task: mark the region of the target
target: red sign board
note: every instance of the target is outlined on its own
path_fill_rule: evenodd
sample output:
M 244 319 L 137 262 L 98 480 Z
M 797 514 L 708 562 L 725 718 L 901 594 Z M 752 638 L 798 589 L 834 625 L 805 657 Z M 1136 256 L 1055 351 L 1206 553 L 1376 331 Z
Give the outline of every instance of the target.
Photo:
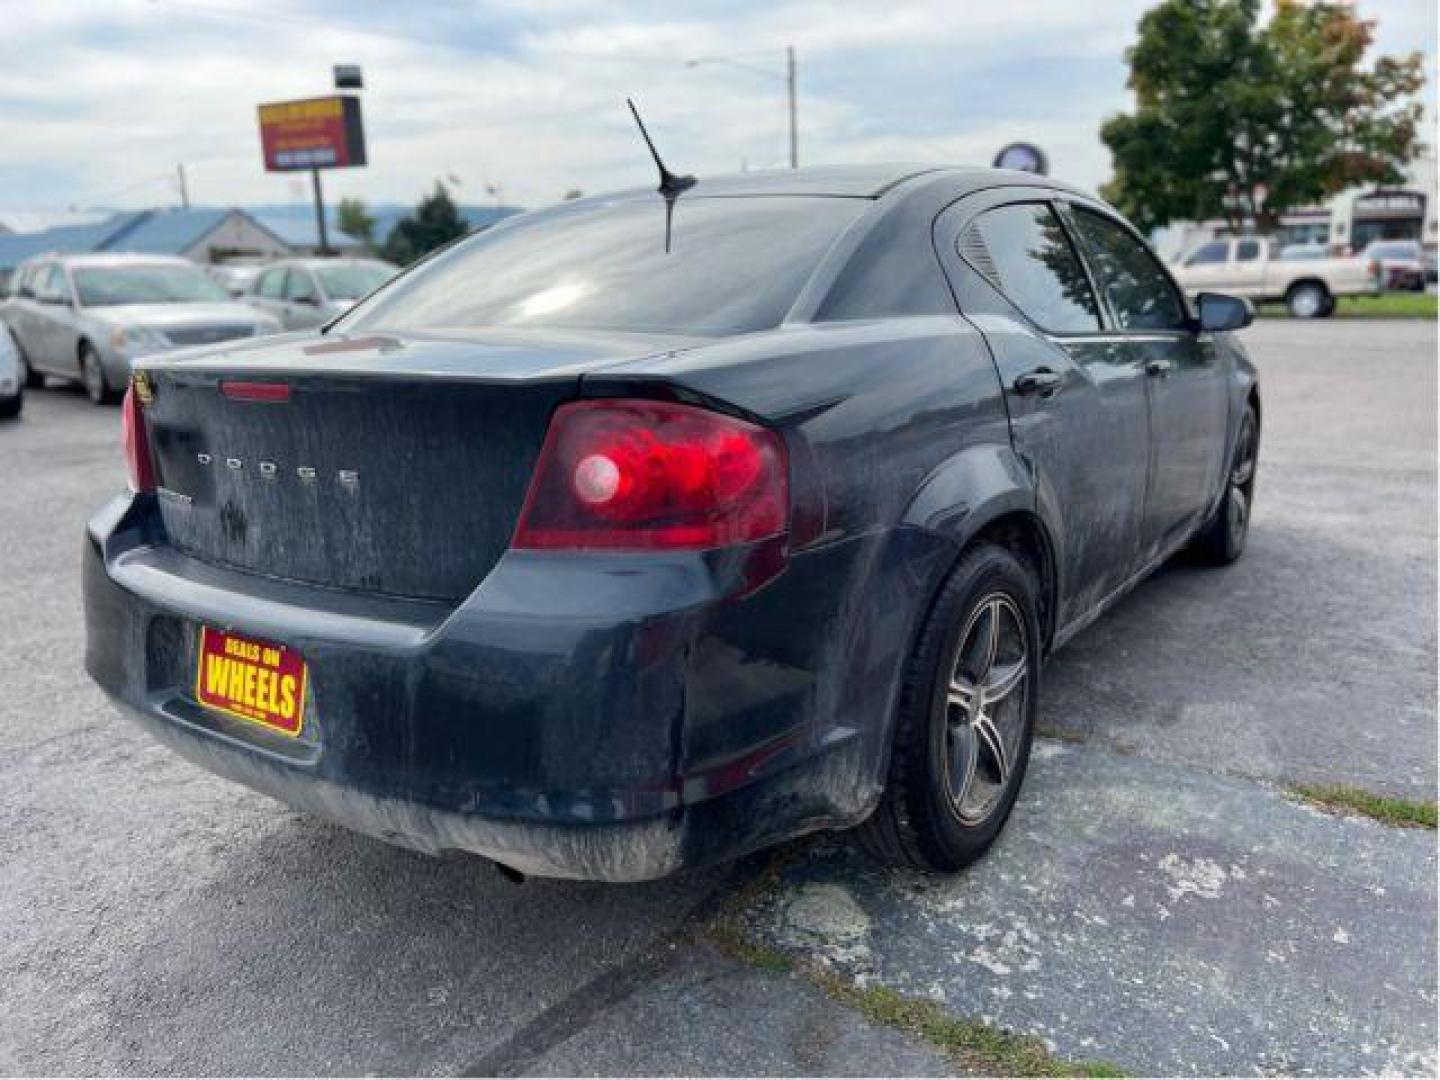
M 366 165 L 365 145 L 359 98 L 347 95 L 334 95 L 325 97 L 259 105 L 259 124 L 266 171 L 286 171 Z

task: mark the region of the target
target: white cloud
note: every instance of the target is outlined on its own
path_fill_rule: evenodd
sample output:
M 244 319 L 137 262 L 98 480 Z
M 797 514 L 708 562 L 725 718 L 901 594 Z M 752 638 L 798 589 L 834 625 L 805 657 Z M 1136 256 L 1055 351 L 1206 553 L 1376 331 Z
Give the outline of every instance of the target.
M 651 182 L 650 172 L 623 108 L 624 96 L 637 97 L 664 151 L 677 167 L 702 173 L 781 164 L 786 150 L 783 87 L 778 78 L 716 65 L 686 69 L 687 57 L 744 54 L 744 62 L 779 72 L 787 42 L 800 50 L 801 152 L 805 161 L 948 159 L 984 163 L 1004 141 L 1024 137 L 1045 145 L 1060 174 L 1091 187 L 1105 178 L 1109 160 L 1096 135 L 1102 117 L 1126 106 L 1122 53 L 1146 0 L 1090 4 L 1053 0 L 1000 4 L 897 0 L 884 6 L 786 0 L 742 5 L 608 4 L 592 0 L 523 0 L 460 6 L 417 0 L 407 8 L 275 0 L 69 0 L 62 4 L 0 0 L 4 42 L 0 83 L 0 206 L 39 209 L 89 204 L 142 205 L 175 201 L 174 163 L 185 161 L 195 200 L 212 203 L 304 200 L 306 186 L 261 171 L 254 107 L 260 101 L 325 92 L 332 61 L 362 62 L 371 165 L 326 174 L 328 193 L 409 202 L 441 176 L 459 176 L 466 201 L 485 201 L 486 184 L 499 184 L 507 201 L 541 205 L 578 186 L 590 192 Z M 1361 12 L 1380 18 L 1380 46 L 1390 52 L 1422 48 L 1434 53 L 1434 0 L 1361 0 Z

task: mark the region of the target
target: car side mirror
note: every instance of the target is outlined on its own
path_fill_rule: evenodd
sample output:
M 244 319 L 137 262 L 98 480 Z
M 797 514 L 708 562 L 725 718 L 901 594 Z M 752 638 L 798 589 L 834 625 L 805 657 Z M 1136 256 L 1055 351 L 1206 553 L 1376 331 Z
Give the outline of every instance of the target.
M 1240 330 L 1250 325 L 1254 319 L 1254 307 L 1248 299 L 1219 293 L 1201 292 L 1197 297 L 1199 330 L 1215 332 Z

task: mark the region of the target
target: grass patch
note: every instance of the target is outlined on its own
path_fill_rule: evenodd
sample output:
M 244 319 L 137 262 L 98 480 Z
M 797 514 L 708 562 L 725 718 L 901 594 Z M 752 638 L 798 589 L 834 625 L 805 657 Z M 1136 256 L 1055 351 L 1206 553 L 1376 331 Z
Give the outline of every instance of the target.
M 1437 297 L 1435 293 L 1399 292 L 1386 292 L 1378 295 L 1355 296 L 1338 298 L 1335 317 L 1346 318 L 1437 318 Z M 1257 308 L 1258 313 L 1263 316 L 1289 317 L 1284 303 L 1264 303 Z
M 764 871 L 731 896 L 701 928 L 701 936 L 724 955 L 736 961 L 777 974 L 791 974 L 814 985 L 834 1001 L 864 1016 L 870 1022 L 904 1032 L 939 1049 L 958 1067 L 970 1073 L 993 1076 L 1084 1077 L 1125 1077 L 1124 1071 L 1106 1061 L 1073 1062 L 1053 1055 L 1038 1038 L 1013 1033 L 980 1022 L 955 1016 L 937 1002 L 910 998 L 883 986 L 860 987 L 842 975 L 819 964 L 757 942 L 744 931 L 743 912 L 763 894 L 777 886 L 785 866 L 796 857 L 795 849 L 783 849 Z
M 1435 802 L 1378 795 L 1353 786 L 1334 784 L 1296 784 L 1289 787 L 1291 793 L 1323 810 L 1361 815 L 1391 826 L 1433 829 L 1437 828 L 1437 806 Z
M 1116 1066 L 1102 1061 L 1071 1062 L 1053 1055 L 1038 1038 L 1002 1030 L 976 1020 L 957 1017 L 936 1002 L 909 998 L 885 986 L 860 987 L 834 972 L 818 970 L 807 975 L 834 1000 L 857 1011 L 871 1021 L 915 1035 L 946 1053 L 958 1066 L 986 1075 L 1038 1077 L 1118 1077 L 1126 1074 Z

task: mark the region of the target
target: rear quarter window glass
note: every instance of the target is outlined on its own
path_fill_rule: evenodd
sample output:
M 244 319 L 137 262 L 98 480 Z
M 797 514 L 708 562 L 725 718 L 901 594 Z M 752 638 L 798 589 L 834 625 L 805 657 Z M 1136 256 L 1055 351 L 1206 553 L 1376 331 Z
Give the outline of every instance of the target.
M 437 330 L 494 326 L 607 330 L 720 336 L 777 327 L 834 240 L 869 207 L 869 200 L 817 197 L 680 198 L 676 201 L 666 249 L 666 208 L 659 196 L 613 203 L 599 203 L 534 214 L 470 238 L 408 274 L 360 306 L 338 325 L 347 330 Z
M 1223 263 L 1227 261 L 1229 248 L 1228 242 L 1219 241 L 1206 244 L 1195 251 L 1185 260 L 1185 266 L 1192 266 Z
M 1045 330 L 1062 333 L 1094 332 L 1100 328 L 1098 310 L 1087 278 L 1058 218 L 1046 204 L 1035 203 L 1004 206 L 982 213 L 960 241 L 960 252 L 996 285 L 1035 324 Z
M 282 292 L 283 286 L 287 271 L 282 267 L 267 270 L 262 276 L 256 286 L 256 294 L 267 299 L 280 299 Z

